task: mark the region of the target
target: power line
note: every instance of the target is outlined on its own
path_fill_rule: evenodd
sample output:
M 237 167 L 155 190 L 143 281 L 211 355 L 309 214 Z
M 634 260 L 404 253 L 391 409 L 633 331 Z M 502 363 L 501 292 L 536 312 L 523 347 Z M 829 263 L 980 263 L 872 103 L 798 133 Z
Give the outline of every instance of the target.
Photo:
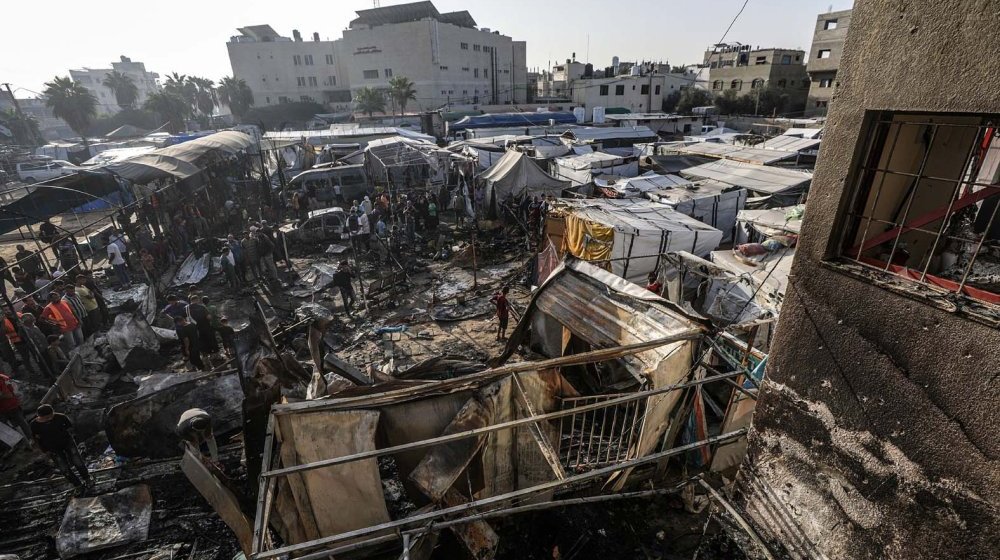
M 749 2 L 749 0 L 745 0 L 739 11 L 737 13 L 718 42 L 713 46 L 713 54 L 717 53 L 718 45 L 723 44 L 729 32 L 745 9 Z

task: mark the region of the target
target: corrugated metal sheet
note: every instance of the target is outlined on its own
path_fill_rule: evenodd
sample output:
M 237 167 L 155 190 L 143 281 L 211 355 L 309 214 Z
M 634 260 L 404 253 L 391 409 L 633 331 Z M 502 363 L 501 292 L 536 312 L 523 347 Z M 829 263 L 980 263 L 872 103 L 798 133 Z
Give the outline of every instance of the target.
M 759 148 L 767 150 L 777 150 L 789 152 L 798 152 L 804 150 L 809 150 L 817 148 L 821 142 L 818 138 L 802 138 L 791 136 L 783 136 L 785 135 L 772 138 L 757 146 Z
M 693 179 L 710 179 L 737 186 L 741 186 L 753 191 L 774 194 L 805 187 L 812 181 L 812 174 L 802 171 L 757 165 L 739 162 L 722 160 L 682 170 L 680 174 L 685 177 Z

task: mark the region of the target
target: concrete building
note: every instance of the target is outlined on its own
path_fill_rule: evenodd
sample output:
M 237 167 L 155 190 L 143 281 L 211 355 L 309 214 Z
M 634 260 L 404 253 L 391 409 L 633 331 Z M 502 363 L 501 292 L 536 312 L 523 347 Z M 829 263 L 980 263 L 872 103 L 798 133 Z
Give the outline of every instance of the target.
M 739 96 L 750 94 L 758 87 L 771 86 L 784 88 L 792 94 L 791 106 L 800 106 L 805 103 L 809 89 L 804 50 L 770 48 L 762 49 L 736 43 L 715 46 L 705 52 L 704 63 L 709 69 L 710 90 L 716 95 L 722 94 L 727 90 L 735 90 Z
M 159 74 L 146 70 L 144 63 L 140 62 L 134 62 L 126 56 L 121 56 L 120 61 L 111 63 L 112 68 L 95 69 L 87 68 L 69 70 L 71 78 L 85 87 L 95 96 L 98 102 L 98 114 L 114 114 L 121 110 L 111 89 L 104 86 L 103 82 L 107 74 L 117 71 L 129 77 L 138 89 L 137 106 L 141 106 L 149 96 L 149 94 L 160 90 L 160 86 L 158 82 Z
M 304 41 L 297 31 L 289 38 L 278 35 L 269 25 L 240 28 L 240 36 L 233 37 L 227 45 L 234 75 L 245 80 L 252 89 L 256 105 L 272 105 L 289 101 L 312 100 L 327 104 L 334 110 L 346 110 L 352 93 L 364 87 L 387 89 L 389 80 L 395 76 L 405 76 L 414 83 L 417 98 L 408 104 L 407 111 L 435 109 L 447 105 L 524 103 L 527 97 L 526 43 L 486 28 L 479 28 L 468 11 L 440 13 L 431 2 L 418 2 L 357 11 L 357 17 L 337 40 L 321 40 L 315 32 L 312 41 Z
M 838 83 L 837 74 L 851 19 L 852 9 L 821 14 L 817 18 L 807 69 L 810 81 L 810 87 L 805 112 L 806 116 L 825 116 L 830 103 L 833 99 Z
M 297 29 L 291 38 L 279 35 L 270 25 L 256 25 L 239 28 L 240 35 L 231 38 L 227 46 L 234 77 L 242 79 L 247 83 L 253 93 L 255 106 L 262 106 L 301 101 L 313 101 L 326 104 L 334 111 L 350 109 L 350 97 L 347 74 L 339 48 L 339 41 L 321 40 L 318 33 L 313 33 L 311 40 L 305 41 Z
M 995 558 L 1000 544 L 1000 435 L 1000 383 L 1000 287 L 996 281 L 998 232 L 1000 144 L 996 126 L 1000 112 L 1000 90 L 985 85 L 1000 83 L 1000 67 L 982 63 L 984 53 L 1000 53 L 1000 15 L 993 0 L 898 3 L 894 0 L 857 0 L 839 71 L 840 89 L 830 110 L 786 294 L 738 481 L 736 506 L 778 558 L 923 560 Z

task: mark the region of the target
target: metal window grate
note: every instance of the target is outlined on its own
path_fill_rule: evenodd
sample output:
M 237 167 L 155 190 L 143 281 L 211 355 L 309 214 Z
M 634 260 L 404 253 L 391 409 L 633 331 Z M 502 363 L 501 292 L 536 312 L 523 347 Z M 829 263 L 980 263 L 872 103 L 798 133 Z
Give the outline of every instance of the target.
M 645 401 L 634 401 L 628 403 L 613 405 L 560 418 L 560 432 L 561 436 L 559 454 L 563 465 L 569 472 L 582 472 L 618 463 L 634 457 L 636 443 L 640 435 L 642 418 L 645 410 Z M 613 394 L 583 397 L 567 398 L 562 400 L 562 410 L 568 410 L 610 400 L 624 396 L 623 394 Z
M 1000 221 L 996 218 L 1000 205 L 1000 133 L 997 116 L 879 113 L 870 126 L 866 148 L 854 189 L 854 199 L 848 213 L 841 257 L 923 285 L 933 290 L 959 294 L 1000 306 Z

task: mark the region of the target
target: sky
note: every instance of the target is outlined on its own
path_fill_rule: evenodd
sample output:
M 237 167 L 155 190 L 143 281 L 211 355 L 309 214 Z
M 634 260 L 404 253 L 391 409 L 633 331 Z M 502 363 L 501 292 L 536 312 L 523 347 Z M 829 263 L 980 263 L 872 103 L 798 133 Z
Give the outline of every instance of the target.
M 34 97 L 52 77 L 68 75 L 69 68 L 108 68 L 121 54 L 146 64 L 147 69 L 164 76 L 172 72 L 218 79 L 232 73 L 225 44 L 242 26 L 268 23 L 286 37 L 296 28 L 307 38 L 318 31 L 323 39 L 338 39 L 358 9 L 372 8 L 372 0 L 327 0 L 305 3 L 246 0 L 171 0 L 168 4 L 117 0 L 48 0 L 42 9 L 31 2 L 12 2 L 3 9 L 5 22 L 0 53 L 0 83 L 9 82 L 17 97 Z M 578 61 L 591 61 L 598 67 L 608 66 L 614 54 L 622 60 L 663 60 L 675 65 L 699 63 L 706 47 L 719 41 L 745 0 L 575 0 L 569 3 L 537 0 L 433 0 L 439 11 L 469 10 L 479 25 L 527 42 L 528 68 L 545 68 L 576 53 Z M 758 46 L 809 49 L 817 14 L 850 8 L 854 0 L 751 0 L 725 39 Z M 383 7 L 404 2 L 382 0 Z

